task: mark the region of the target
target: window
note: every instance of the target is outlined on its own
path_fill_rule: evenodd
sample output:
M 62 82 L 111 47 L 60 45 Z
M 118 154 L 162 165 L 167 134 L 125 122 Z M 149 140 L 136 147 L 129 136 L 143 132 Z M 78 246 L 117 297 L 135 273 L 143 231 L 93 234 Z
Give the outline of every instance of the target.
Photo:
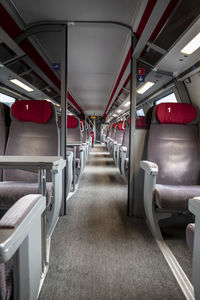
M 1 102 L 11 107 L 14 102 L 15 102 L 15 98 L 13 98 L 4 94 L 0 93 L 0 102 Z
M 145 116 L 143 109 L 142 108 L 138 110 L 137 110 L 136 114 L 138 115 L 136 116 Z
M 173 93 L 171 94 L 170 94 L 154 102 L 156 106 L 157 105 L 161 103 L 172 102 L 177 103 L 177 100 L 174 93 Z

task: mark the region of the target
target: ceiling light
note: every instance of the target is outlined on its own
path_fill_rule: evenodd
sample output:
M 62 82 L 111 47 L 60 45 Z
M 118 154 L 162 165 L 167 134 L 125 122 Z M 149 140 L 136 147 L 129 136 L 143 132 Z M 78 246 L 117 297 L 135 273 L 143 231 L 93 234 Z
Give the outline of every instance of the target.
M 130 105 L 130 101 L 128 101 L 123 105 L 126 107 Z
M 181 53 L 185 54 L 189 54 L 188 55 L 193 53 L 195 51 L 200 47 L 200 33 L 199 33 L 184 47 L 181 51 Z
M 116 112 L 119 113 L 123 111 L 120 109 Z
M 118 115 L 114 114 L 113 113 L 113 117 L 116 117 Z
M 143 94 L 155 84 L 155 83 L 149 81 L 147 82 L 138 89 L 136 91 L 137 93 L 142 94 Z
M 20 87 L 29 92 L 35 91 L 34 90 L 22 82 L 17 79 L 12 79 L 9 81 Z

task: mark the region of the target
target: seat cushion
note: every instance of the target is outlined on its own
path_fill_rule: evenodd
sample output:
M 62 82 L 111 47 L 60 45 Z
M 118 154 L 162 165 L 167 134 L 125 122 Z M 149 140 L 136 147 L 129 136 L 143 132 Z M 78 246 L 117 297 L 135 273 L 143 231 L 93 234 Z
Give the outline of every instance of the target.
M 194 242 L 195 225 L 196 224 L 191 224 L 193 223 L 189 224 L 188 224 L 186 228 L 186 239 L 188 246 L 191 249 L 189 250 L 193 250 Z
M 21 182 L 15 181 L 6 181 L 4 182 L 0 182 L 0 208 L 3 209 L 7 209 L 11 207 L 14 203 L 22 197 L 28 194 L 38 194 L 39 192 L 38 187 L 38 183 Z M 49 206 L 52 200 L 53 196 L 53 184 L 51 183 L 47 183 L 46 186 L 46 196 L 47 206 Z
M 174 185 L 168 185 L 156 184 L 155 191 L 155 201 L 158 207 L 164 209 L 168 209 L 177 211 L 187 211 L 188 209 L 188 201 L 189 199 L 200 195 L 200 185 L 194 185 L 184 186 L 178 185 L 180 186 Z

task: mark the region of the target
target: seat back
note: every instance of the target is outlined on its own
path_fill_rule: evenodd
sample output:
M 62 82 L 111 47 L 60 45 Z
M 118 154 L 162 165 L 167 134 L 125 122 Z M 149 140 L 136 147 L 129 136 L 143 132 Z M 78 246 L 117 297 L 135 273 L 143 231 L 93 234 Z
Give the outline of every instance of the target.
M 200 182 L 200 156 L 199 133 L 199 115 L 196 109 L 192 105 L 185 103 L 163 103 L 155 107 L 152 114 L 151 123 L 149 133 L 147 156 L 148 160 L 156 163 L 159 168 L 157 179 L 157 183 L 161 184 L 178 185 L 198 185 Z
M 136 121 L 136 129 L 146 129 L 146 118 L 143 116 L 137 116 Z
M 115 140 L 116 131 L 117 123 L 114 123 L 112 127 L 112 129 L 110 138 L 113 140 Z
M 80 121 L 76 117 L 72 115 L 68 115 L 67 118 L 67 143 L 72 143 L 70 144 L 77 143 L 82 143 L 82 134 L 80 125 Z
M 125 127 L 123 138 L 122 145 L 127 148 L 127 154 L 126 156 L 128 159 L 129 155 L 129 118 L 127 122 L 126 120 Z
M 0 145 L 0 155 L 4 155 L 5 151 L 6 144 L 7 138 L 8 133 L 10 124 L 9 107 L 2 103 L 0 103 L 0 136 L 1 140 Z M 2 170 L 0 170 L 0 181 L 2 181 Z
M 124 122 L 120 122 L 117 126 L 116 131 L 115 141 L 119 144 L 122 144 L 124 133 L 124 128 L 125 130 L 124 126 Z
M 14 103 L 11 108 L 11 124 L 6 148 L 5 155 L 18 155 L 41 156 L 52 156 L 59 155 L 59 148 L 58 131 L 56 117 L 56 113 L 53 105 L 45 100 L 21 100 Z M 38 181 L 38 177 L 37 173 L 20 170 L 3 170 L 3 181 L 21 181 L 36 182 Z M 51 181 L 51 174 L 47 173 L 47 181 Z
M 87 140 L 87 136 L 86 125 L 84 120 L 80 120 L 80 124 L 82 135 L 82 142 L 85 143 L 86 143 Z

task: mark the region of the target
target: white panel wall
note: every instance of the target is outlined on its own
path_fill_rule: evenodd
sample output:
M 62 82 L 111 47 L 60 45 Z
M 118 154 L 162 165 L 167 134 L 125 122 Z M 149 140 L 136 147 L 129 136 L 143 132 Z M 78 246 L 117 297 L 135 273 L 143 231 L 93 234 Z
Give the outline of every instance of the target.
M 184 80 L 185 85 L 189 94 L 191 100 L 193 104 L 200 108 L 200 73 L 198 73 L 190 77 L 190 79 L 188 79 Z

